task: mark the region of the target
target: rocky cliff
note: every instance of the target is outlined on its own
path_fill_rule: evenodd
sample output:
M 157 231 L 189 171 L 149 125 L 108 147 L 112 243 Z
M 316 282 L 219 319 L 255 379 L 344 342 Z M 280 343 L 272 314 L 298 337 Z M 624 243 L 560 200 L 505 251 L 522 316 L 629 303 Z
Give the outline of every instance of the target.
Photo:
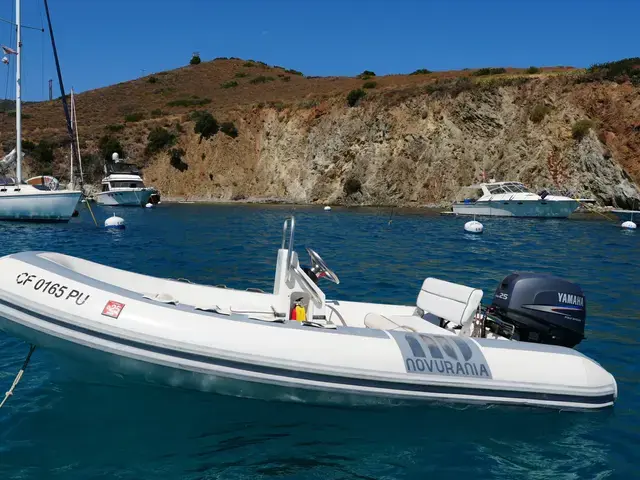
M 128 125 L 113 135 L 121 141 L 127 156 L 143 164 L 146 182 L 159 188 L 164 196 L 222 200 L 276 199 L 288 202 L 407 205 L 415 206 L 451 202 L 462 187 L 483 179 L 518 180 L 535 189 L 561 188 L 581 197 L 595 196 L 601 203 L 629 207 L 640 194 L 635 184 L 640 178 L 640 87 L 629 82 L 581 82 L 573 72 L 520 75 L 511 73 L 493 78 L 476 78 L 454 74 L 439 78 L 408 78 L 408 82 L 379 80 L 352 108 L 346 104 L 346 91 L 363 83 L 353 78 L 343 85 L 318 83 L 318 92 L 308 88 L 304 96 L 259 102 L 223 100 L 194 108 L 212 111 L 218 120 L 232 121 L 239 132 L 236 139 L 221 132 L 206 139 L 195 133 L 188 107 L 178 112 L 159 112 L 154 118 Z M 153 155 L 144 154 L 148 131 L 160 126 L 176 137 L 173 145 Z M 86 153 L 95 151 L 105 127 L 92 117 L 93 130 L 84 136 Z M 178 163 L 170 161 L 171 152 L 181 157 Z M 285 97 L 276 91 L 272 98 Z M 79 108 L 83 103 L 83 94 L 78 99 Z

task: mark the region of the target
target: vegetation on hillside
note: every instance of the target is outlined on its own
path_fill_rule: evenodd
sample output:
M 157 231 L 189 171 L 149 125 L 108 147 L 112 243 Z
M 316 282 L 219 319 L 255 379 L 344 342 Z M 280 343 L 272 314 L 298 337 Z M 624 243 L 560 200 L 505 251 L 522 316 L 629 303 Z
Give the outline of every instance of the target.
M 162 127 L 155 127 L 149 134 L 147 138 L 147 144 L 145 150 L 145 154 L 152 155 L 163 150 L 174 144 L 176 139 L 174 134 L 171 133 L 166 129 Z
M 200 136 L 200 141 L 204 138 L 209 138 L 217 133 L 219 129 L 219 125 L 217 121 L 211 113 L 203 111 L 199 111 L 197 112 L 193 112 L 191 116 L 191 120 L 195 120 L 194 133 L 199 134 Z
M 225 134 L 235 139 L 238 135 L 238 131 L 233 123 L 234 122 L 223 122 L 220 126 L 220 131 Z
M 573 138 L 579 141 L 583 139 L 589 132 L 593 128 L 594 124 L 591 120 L 583 119 L 584 120 L 579 120 L 575 122 L 572 126 L 572 134 Z
M 506 73 L 506 69 L 501 67 L 499 68 L 494 68 L 488 67 L 490 68 L 482 68 L 477 70 L 472 73 L 473 76 L 480 76 L 495 75 L 502 74 Z
M 113 153 L 117 153 L 122 158 L 124 158 L 124 150 L 119 140 L 109 135 L 105 135 L 99 139 L 98 144 L 99 155 L 102 160 L 111 160 Z
M 549 107 L 541 103 L 535 105 L 531 111 L 529 119 L 534 123 L 540 123 L 545 117 L 549 113 L 550 109 Z
M 422 69 L 418 69 L 408 75 L 422 75 L 431 74 L 432 72 L 430 70 L 423 68 Z
M 366 96 L 366 92 L 364 90 L 360 89 L 355 89 L 351 91 L 350 91 L 348 95 L 347 96 L 347 104 L 351 107 L 353 107 L 357 105 L 362 98 Z
M 593 65 L 588 69 L 586 74 L 582 77 L 582 81 L 588 81 L 592 82 L 605 80 L 614 81 L 619 83 L 630 82 L 635 85 L 640 85 L 640 57 L 628 58 L 617 61 Z

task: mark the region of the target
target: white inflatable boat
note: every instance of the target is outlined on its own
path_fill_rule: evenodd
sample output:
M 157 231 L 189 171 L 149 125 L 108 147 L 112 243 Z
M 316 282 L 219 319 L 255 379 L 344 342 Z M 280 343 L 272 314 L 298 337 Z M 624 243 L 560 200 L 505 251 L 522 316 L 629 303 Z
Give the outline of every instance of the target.
M 316 282 L 323 277 L 338 283 L 339 279 L 310 248 L 312 268 L 303 269 L 293 248 L 294 220 L 285 221 L 282 246 L 278 251 L 273 294 L 206 286 L 136 274 L 58 253 L 24 252 L 0 258 L 0 328 L 40 347 L 53 349 L 118 374 L 148 382 L 245 397 L 344 405 L 389 405 L 428 402 L 446 402 L 519 405 L 568 409 L 597 409 L 613 405 L 618 390 L 614 378 L 597 363 L 571 348 L 547 343 L 575 344 L 583 338 L 585 303 L 578 286 L 550 277 L 512 275 L 503 281 L 488 312 L 479 308 L 483 291 L 431 278 L 425 279 L 414 306 L 406 306 L 327 300 Z M 535 290 L 534 299 L 521 307 L 512 303 L 509 297 L 523 299 Z

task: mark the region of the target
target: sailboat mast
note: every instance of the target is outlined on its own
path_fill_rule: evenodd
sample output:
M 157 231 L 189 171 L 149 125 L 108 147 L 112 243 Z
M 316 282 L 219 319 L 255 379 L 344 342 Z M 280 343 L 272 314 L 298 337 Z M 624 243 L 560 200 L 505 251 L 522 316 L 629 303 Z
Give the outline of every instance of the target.
M 72 140 L 70 147 L 70 180 L 69 189 L 73 190 L 75 185 L 74 182 L 74 143 Z M 74 123 L 75 113 L 74 96 L 73 87 L 71 90 L 71 105 L 70 112 L 72 128 L 75 128 Z
M 22 157 L 21 124 L 22 120 L 21 109 L 21 65 L 22 53 L 21 30 L 21 0 L 16 0 L 16 33 L 17 44 L 16 67 L 16 151 L 17 155 L 16 162 L 16 184 L 19 185 L 22 179 L 22 171 L 21 167 Z

